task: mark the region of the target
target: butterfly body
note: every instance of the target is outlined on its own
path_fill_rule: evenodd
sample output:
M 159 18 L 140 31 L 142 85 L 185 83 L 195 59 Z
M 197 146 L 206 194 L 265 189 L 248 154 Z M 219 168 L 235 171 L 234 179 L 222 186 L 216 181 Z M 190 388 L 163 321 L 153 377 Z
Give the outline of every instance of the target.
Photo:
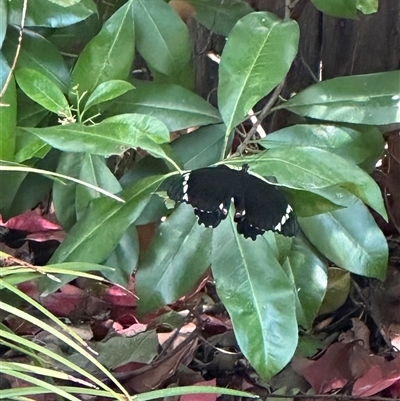
M 231 202 L 235 205 L 235 217 L 238 232 L 246 237 L 255 240 L 258 235 L 270 230 L 289 236 L 295 235 L 296 223 L 292 209 L 283 195 L 275 185 L 270 184 L 248 172 L 248 166 L 244 165 L 240 171 L 223 165 L 215 167 L 209 167 L 191 171 L 183 175 L 183 180 L 172 186 L 167 190 L 168 196 L 177 202 L 186 202 L 192 206 L 200 224 L 215 228 L 227 217 Z

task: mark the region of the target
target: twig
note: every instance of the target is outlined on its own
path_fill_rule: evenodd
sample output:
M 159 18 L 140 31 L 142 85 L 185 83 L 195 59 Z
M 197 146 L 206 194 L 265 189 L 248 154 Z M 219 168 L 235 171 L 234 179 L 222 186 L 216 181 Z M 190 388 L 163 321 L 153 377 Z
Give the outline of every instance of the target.
M 279 96 L 283 88 L 285 81 L 282 81 L 275 89 L 270 98 L 260 113 L 257 121 L 246 135 L 246 137 L 242 143 L 238 148 L 236 154 L 242 154 L 242 153 L 248 144 L 252 139 L 262 121 L 268 114 L 272 108 Z
M 286 20 L 290 18 L 291 11 L 294 6 L 291 0 L 285 0 L 285 12 L 284 19 Z
M 290 0 L 288 3 L 290 4 L 286 4 L 286 7 L 289 11 L 289 15 L 291 12 L 300 0 L 294 0 L 294 1 L 290 3 Z
M 23 32 L 26 16 L 27 6 L 28 0 L 24 0 L 23 5 L 21 19 L 21 24 L 19 34 L 18 43 L 15 56 L 11 67 L 5 83 L 0 93 L 0 99 L 3 97 L 9 85 L 13 75 L 13 73 L 16 67 L 22 45 Z M 6 105 L 1 104 L 5 107 Z

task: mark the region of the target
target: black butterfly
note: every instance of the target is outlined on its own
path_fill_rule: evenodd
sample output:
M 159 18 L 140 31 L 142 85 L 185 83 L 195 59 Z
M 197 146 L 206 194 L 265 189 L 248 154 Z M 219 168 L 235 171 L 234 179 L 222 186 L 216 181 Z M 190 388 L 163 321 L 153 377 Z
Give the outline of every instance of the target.
M 167 193 L 170 198 L 177 202 L 184 202 L 190 204 L 198 218 L 198 223 L 203 224 L 207 227 L 217 227 L 223 219 L 227 217 L 231 201 L 235 202 L 235 217 L 238 232 L 248 238 L 256 239 L 257 235 L 269 230 L 277 232 L 287 236 L 295 236 L 297 224 L 291 207 L 277 186 L 272 185 L 257 177 L 248 173 L 248 165 L 243 165 L 242 170 L 236 170 L 223 165 L 215 167 L 202 168 L 185 173 L 178 181 L 168 187 Z

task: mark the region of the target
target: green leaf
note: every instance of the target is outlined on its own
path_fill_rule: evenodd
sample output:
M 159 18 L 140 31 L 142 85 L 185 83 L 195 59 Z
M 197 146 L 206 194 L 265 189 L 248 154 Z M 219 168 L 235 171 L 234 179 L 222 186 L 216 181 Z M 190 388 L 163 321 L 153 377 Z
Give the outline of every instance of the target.
M 168 84 L 159 84 L 152 82 L 143 82 L 135 80 L 133 83 L 136 89 L 125 94 L 112 102 L 106 114 L 114 114 L 131 113 L 148 114 L 164 122 L 170 131 L 175 131 L 199 125 L 204 125 L 220 123 L 221 119 L 217 110 L 198 95 L 186 89 L 176 85 Z
M 3 42 L 6 34 L 7 28 L 7 4 L 7 0 L 0 0 L 0 48 L 2 48 Z
M 4 221 L 8 220 L 11 217 L 13 217 L 11 210 L 17 193 L 19 189 L 27 174 L 26 172 L 0 171 L 0 180 L 1 184 L 0 199 L 0 213 Z
M 225 134 L 225 124 L 216 124 L 199 128 L 191 133 L 180 136 L 177 140 L 173 141 L 171 145 L 175 153 L 183 163 L 184 169 L 189 170 L 196 169 L 209 166 L 219 161 L 223 150 Z
M 135 88 L 134 86 L 128 82 L 120 80 L 111 80 L 106 82 L 101 83 L 92 93 L 87 101 L 85 106 L 85 110 L 87 110 L 91 107 L 98 104 L 108 101 L 120 96 L 125 93 Z
M 191 292 L 209 266 L 210 262 L 210 250 L 212 230 L 199 226 L 191 206 L 185 204 L 179 206 L 164 223 L 160 225 L 156 232 L 152 242 L 139 264 L 135 279 L 135 287 L 139 298 L 138 305 L 140 313 L 144 314 L 157 309 L 164 305 L 174 302 L 182 296 Z
M 104 263 L 106 265 L 114 268 L 114 271 L 107 271 L 103 272 L 103 276 L 105 277 L 113 283 L 117 283 L 124 286 L 128 286 L 129 281 L 133 272 L 136 268 L 139 256 L 139 241 L 136 227 L 131 225 L 123 235 L 117 246 L 113 252 Z
M 327 263 L 309 243 L 302 236 L 297 236 L 294 240 L 287 262 L 284 266 L 288 275 L 292 280 L 296 298 L 296 312 L 298 324 L 306 329 L 310 329 L 320 307 L 326 291 L 327 285 Z
M 7 89 L 1 98 L 0 111 L 1 130 L 0 131 L 0 160 L 13 160 L 14 156 L 16 139 L 17 100 L 15 82 L 11 76 Z M 4 57 L 0 54 L 0 88 L 3 89 L 8 77 L 10 70 Z
M 136 333 L 133 337 L 115 336 L 97 343 L 96 344 L 94 350 L 99 353 L 98 361 L 110 370 L 113 370 L 130 362 L 136 362 L 146 364 L 150 364 L 158 354 L 158 350 L 159 344 L 156 330 L 151 330 L 143 333 Z
M 218 294 L 228 311 L 231 318 L 234 330 L 240 349 L 260 376 L 266 381 L 278 372 L 289 362 L 295 351 L 297 342 L 297 325 L 295 311 L 294 289 L 265 239 L 261 236 L 255 241 L 245 238 L 236 232 L 236 226 L 231 218 L 227 218 L 214 230 L 212 248 L 212 269 Z
M 32 69 L 40 72 L 47 76 L 55 82 L 64 93 L 68 91 L 70 77 L 69 70 L 61 54 L 50 42 L 40 35 L 24 28 L 23 45 L 20 52 L 16 69 Z M 19 31 L 15 28 L 9 27 L 2 51 L 10 64 L 14 58 L 18 42 Z M 36 8 L 36 3 L 35 6 L 30 8 Z M 21 23 L 18 20 L 17 24 Z M 12 2 L 11 4 L 17 3 Z
M 102 21 L 97 13 L 90 16 L 84 20 L 78 23 L 54 30 L 48 39 L 59 51 L 65 54 L 78 54 L 100 30 L 102 26 Z
M 29 173 L 21 183 L 10 208 L 10 213 L 15 216 L 34 208 L 50 194 L 52 184 L 52 180 L 50 180 L 43 175 L 34 173 Z M 55 171 L 60 153 L 56 150 L 52 150 L 44 158 L 37 161 L 34 166 L 38 169 Z
M 398 111 L 400 99 L 400 70 L 388 72 L 340 77 L 320 82 L 311 86 L 299 93 L 283 104 L 273 109 L 274 110 L 285 108 L 299 115 L 321 120 L 370 125 L 384 125 L 400 122 L 400 115 Z
M 299 29 L 297 23 L 292 20 L 281 20 L 273 14 L 266 12 L 256 12 L 245 16 L 237 23 L 230 33 L 222 54 L 219 72 L 218 103 L 222 117 L 229 131 L 245 119 L 248 112 L 261 98 L 265 96 L 284 79 L 297 53 L 299 37 Z
M 105 156 L 109 156 L 115 154 L 121 154 L 130 148 L 140 148 L 147 151 L 154 156 L 164 158 L 174 164 L 160 145 L 162 143 L 169 142 L 169 131 L 162 122 L 152 117 L 138 114 L 125 114 L 108 118 L 95 126 L 87 126 L 79 123 L 43 128 L 31 128 L 27 127 L 23 129 L 37 136 L 53 147 L 66 152 L 74 152 L 78 151 Z
M 20 163 L 29 160 L 33 158 L 42 158 L 50 151 L 51 147 L 35 135 L 32 134 L 19 128 L 18 130 L 17 128 L 16 147 L 14 161 Z
M 312 0 L 312 2 L 317 9 L 328 15 L 341 18 L 347 18 L 358 19 L 358 10 L 362 11 L 365 14 L 371 14 L 378 11 L 378 0 L 335 0 L 331 1 L 321 0 Z
M 58 263 L 66 261 L 76 261 L 96 263 L 100 263 L 107 259 L 111 253 L 116 247 L 126 230 L 140 215 L 142 211 L 147 204 L 150 196 L 158 187 L 165 177 L 154 176 L 147 179 L 142 180 L 132 187 L 127 188 L 119 194 L 127 202 L 122 204 L 105 197 L 94 200 L 85 214 L 74 226 L 67 237 L 56 251 L 51 259 L 51 263 Z
M 30 26 L 58 28 L 74 24 L 83 20 L 97 12 L 96 4 L 91 0 L 82 0 L 77 4 L 67 7 L 62 6 L 46 0 L 35 0 L 35 6 L 28 7 L 25 24 L 26 26 Z M 9 3 L 9 7 L 10 7 L 8 19 L 9 24 L 13 24 L 19 26 L 21 22 L 21 12 L 23 8 L 23 0 L 15 0 Z
M 55 208 L 55 212 L 58 220 L 66 231 L 68 232 L 72 226 L 76 223 L 76 217 L 77 215 L 75 199 L 76 200 L 76 182 L 60 183 L 55 180 L 53 187 L 53 191 L 52 195 Z M 71 152 L 67 153 L 62 153 L 57 168 L 57 173 L 77 178 L 80 176 L 80 172 L 82 168 L 83 160 L 87 154 L 83 153 L 76 153 Z
M 194 75 L 191 63 L 191 46 L 188 28 L 172 8 L 162 0 L 135 0 L 134 7 L 135 27 L 137 38 L 137 48 L 140 54 L 145 60 L 150 69 L 158 72 L 166 76 L 169 83 L 174 83 L 179 84 L 189 89 L 194 88 Z
M 376 127 L 362 126 L 344 127 L 346 126 L 324 125 L 320 124 L 314 125 L 305 125 L 300 124 L 284 128 L 270 134 L 265 138 L 258 141 L 258 143 L 267 148 L 288 147 L 288 151 L 292 146 L 311 146 L 325 149 L 346 159 L 356 164 L 367 167 L 367 171 L 372 171 L 376 162 L 383 152 L 385 143 L 381 132 Z
M 72 75 L 72 84 L 71 93 L 74 89 L 77 84 L 77 91 L 81 95 L 85 92 L 91 93 L 97 87 L 102 83 L 112 80 L 127 80 L 134 57 L 135 39 L 132 0 L 121 7 L 108 19 L 99 33 L 91 40 L 80 54 L 74 68 Z M 76 100 L 72 98 L 70 93 L 71 102 Z
M 342 187 L 358 197 L 374 209 L 386 220 L 387 216 L 380 190 L 375 181 L 366 173 L 358 167 L 339 156 L 321 149 L 312 147 L 291 147 L 290 153 L 286 148 L 272 149 L 252 157 L 230 159 L 229 164 L 241 166 L 244 162 L 250 164 L 250 170 L 264 177 L 275 176 L 280 184 L 296 189 L 304 189 L 322 196 L 326 195 L 331 200 L 331 196 L 328 192 L 333 187 Z M 325 195 L 322 189 L 328 191 Z
M 17 102 L 18 100 L 17 109 L 17 123 L 18 127 L 24 127 L 26 126 L 31 127 L 35 127 L 39 125 L 47 117 L 52 114 L 50 112 L 28 97 L 25 93 L 18 89 L 17 94 Z M 19 135 L 19 132 L 16 133 Z
M 328 258 L 338 266 L 360 275 L 382 279 L 385 277 L 388 255 L 388 251 L 386 239 L 377 225 L 366 207 L 357 199 L 353 197 L 353 203 L 346 208 L 321 215 L 298 219 L 302 229 L 307 237 L 314 246 Z
M 239 19 L 252 12 L 254 10 L 246 2 L 239 0 L 187 0 L 188 3 L 194 6 L 196 12 L 194 16 L 200 23 L 215 34 L 227 36 Z
M 14 73 L 19 87 L 23 90 L 26 95 L 46 109 L 62 117 L 72 118 L 71 111 L 67 100 L 55 81 L 39 71 L 27 68 L 25 69 L 19 69 Z
M 331 313 L 339 308 L 344 305 L 344 304 L 348 298 L 351 288 L 352 281 L 351 274 L 347 271 L 337 267 L 331 266 L 328 270 L 328 284 L 326 293 L 320 308 L 318 312 L 319 315 L 327 313 Z
M 116 178 L 106 165 L 104 159 L 95 155 L 91 155 L 86 153 L 83 157 L 79 176 L 81 180 L 102 188 L 112 193 L 118 193 L 122 189 Z M 79 220 L 86 210 L 89 203 L 94 199 L 100 197 L 100 194 L 96 191 L 84 186 L 78 185 L 76 188 L 76 195 L 75 202 L 76 206 L 77 218 Z
M 71 153 L 62 154 L 58 165 L 57 172 L 61 174 L 76 178 L 100 187 L 112 193 L 116 193 L 120 191 L 121 187 L 116 179 L 100 157 L 86 153 Z M 56 214 L 64 229 L 69 230 L 79 217 L 83 215 L 90 201 L 101 196 L 98 192 L 92 190 L 86 187 L 83 187 L 75 183 L 69 183 L 65 185 L 55 181 L 53 188 L 53 198 Z
M 334 197 L 331 193 L 327 194 L 325 188 L 321 190 L 312 190 L 315 192 L 311 192 L 308 190 L 301 190 L 284 187 L 282 190 L 293 209 L 295 210 L 296 216 L 307 217 L 336 210 L 340 208 L 345 207 L 346 203 L 344 203 L 341 197 L 340 197 L 344 191 L 339 188 L 335 187 L 336 192 Z
M 358 9 L 364 14 L 370 14 L 374 13 L 378 11 L 379 3 L 379 1 L 377 0 L 357 0 L 357 9 Z

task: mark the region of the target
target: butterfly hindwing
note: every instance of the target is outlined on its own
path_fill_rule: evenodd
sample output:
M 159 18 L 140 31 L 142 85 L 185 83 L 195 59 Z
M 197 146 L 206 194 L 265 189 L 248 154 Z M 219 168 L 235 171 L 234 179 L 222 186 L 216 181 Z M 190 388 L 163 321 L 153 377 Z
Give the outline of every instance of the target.
M 291 225 L 289 220 L 295 221 L 292 210 L 286 199 L 277 186 L 268 183 L 251 174 L 247 173 L 247 177 L 243 180 L 244 194 L 244 208 L 246 213 L 242 216 L 238 222 L 238 232 L 246 236 L 255 239 L 257 234 L 262 234 L 266 231 L 273 231 L 290 236 L 294 235 L 294 231 L 288 229 Z

